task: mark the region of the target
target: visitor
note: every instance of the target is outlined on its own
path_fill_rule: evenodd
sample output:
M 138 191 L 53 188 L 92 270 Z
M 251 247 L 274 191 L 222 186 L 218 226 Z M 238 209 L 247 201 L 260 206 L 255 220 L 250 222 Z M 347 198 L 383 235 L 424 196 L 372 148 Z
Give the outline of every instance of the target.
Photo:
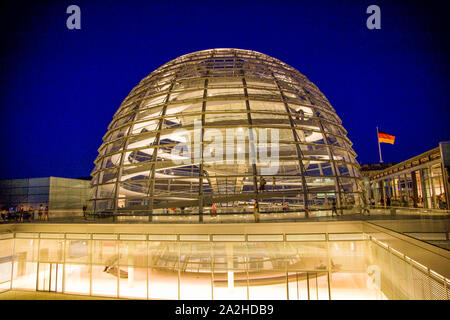
M 387 207 L 391 206 L 391 200 L 389 196 L 387 196 L 386 199 L 386 205 Z
M 213 216 L 216 216 L 216 207 L 214 203 L 212 205 L 212 210 Z
M 34 221 L 34 217 L 35 211 L 33 207 L 34 206 L 30 206 L 28 213 L 28 220 L 29 222 Z
M 309 218 L 309 217 L 311 213 L 308 209 L 305 208 L 305 218 Z
M 86 213 L 87 207 L 85 204 L 82 209 L 83 211 L 83 217 L 85 221 L 86 219 Z
M 18 219 L 18 222 L 23 222 L 23 214 L 24 210 L 23 206 L 20 206 L 19 209 L 18 214 L 16 216 L 16 223 L 17 221 Z
M 304 116 L 305 116 L 304 112 L 301 108 L 298 112 L 300 115 L 300 120 L 303 121 L 304 120 Z
M 1 217 L 4 223 L 5 221 L 6 223 L 6 214 L 7 210 L 5 209 L 4 208 L 1 212 Z
M 370 206 L 368 202 L 367 204 L 364 200 L 362 212 L 363 216 L 365 212 L 366 213 L 369 215 L 370 215 L 370 209 L 369 211 Z
M 265 181 L 264 177 L 261 176 L 260 179 L 260 191 L 264 191 L 265 190 L 266 180 Z
M 335 213 L 337 217 L 337 214 L 338 216 L 336 204 L 336 200 L 334 198 L 332 201 L 332 218 Z
M 285 201 L 283 204 L 283 212 L 285 212 L 285 214 L 288 210 L 288 203 Z
M 259 222 L 259 211 L 258 202 L 255 198 L 254 203 L 254 214 L 255 222 Z
M 38 217 L 39 221 L 42 220 L 42 216 L 43 214 L 44 208 L 42 204 L 41 203 L 38 211 Z
M 441 194 L 439 197 L 439 209 L 446 209 L 445 194 Z
M 8 222 L 12 220 L 13 218 L 13 212 L 14 208 L 12 207 L 10 207 L 7 214 L 7 218 Z
M 48 217 L 49 210 L 48 206 L 45 207 L 44 216 L 44 220 L 48 221 L 49 218 Z
M 22 222 L 28 221 L 29 219 L 30 214 L 29 209 L 29 208 L 27 209 L 23 208 L 22 217 Z

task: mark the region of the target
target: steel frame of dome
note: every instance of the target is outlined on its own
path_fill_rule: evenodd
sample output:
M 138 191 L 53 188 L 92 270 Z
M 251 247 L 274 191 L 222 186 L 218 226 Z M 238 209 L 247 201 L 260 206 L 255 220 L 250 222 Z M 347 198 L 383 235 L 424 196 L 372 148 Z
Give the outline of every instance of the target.
M 148 215 L 151 221 L 153 215 L 164 215 L 173 213 L 198 215 L 201 222 L 204 214 L 241 213 L 253 213 L 257 221 L 259 212 L 293 211 L 330 208 L 332 199 L 336 199 L 338 207 L 356 207 L 361 203 L 361 178 L 355 152 L 340 119 L 329 102 L 316 86 L 294 68 L 274 58 L 258 52 L 238 49 L 211 49 L 184 55 L 165 64 L 143 79 L 129 94 L 115 114 L 101 145 L 92 173 L 90 210 L 95 213 L 110 212 L 116 215 Z M 204 140 L 208 129 L 218 130 L 226 135 L 226 130 L 245 130 L 245 152 L 233 146 L 234 154 L 244 156 L 246 163 L 236 161 L 222 163 L 208 160 L 204 157 L 209 141 Z M 274 165 L 250 160 L 257 144 L 256 129 L 267 129 L 278 133 L 277 173 L 265 175 L 263 168 Z M 179 128 L 191 133 L 200 132 L 200 158 L 184 165 L 177 164 L 173 155 L 174 149 L 182 143 L 192 148 L 192 143 L 182 139 L 175 133 Z M 261 176 L 266 180 L 266 187 L 261 191 Z M 201 123 L 201 131 L 195 131 L 195 123 Z

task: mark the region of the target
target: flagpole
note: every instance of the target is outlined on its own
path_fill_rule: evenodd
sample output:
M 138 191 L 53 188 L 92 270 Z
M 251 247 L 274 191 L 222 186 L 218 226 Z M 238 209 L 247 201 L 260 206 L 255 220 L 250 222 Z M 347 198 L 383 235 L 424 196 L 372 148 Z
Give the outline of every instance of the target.
M 380 162 L 381 163 L 383 163 L 381 152 L 381 149 L 379 139 L 379 134 L 378 127 L 376 127 L 377 129 L 377 137 L 379 150 Z

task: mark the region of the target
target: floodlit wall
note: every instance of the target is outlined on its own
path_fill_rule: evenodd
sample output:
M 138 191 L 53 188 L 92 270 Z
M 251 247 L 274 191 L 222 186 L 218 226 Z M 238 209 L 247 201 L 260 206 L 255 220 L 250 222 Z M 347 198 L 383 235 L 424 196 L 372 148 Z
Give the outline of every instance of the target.
M 0 289 L 36 290 L 85 295 L 140 299 L 311 299 L 353 300 L 370 299 L 448 299 L 450 281 L 441 275 L 448 277 L 449 259 L 445 257 L 445 250 L 388 230 L 358 222 L 304 223 L 226 224 L 222 225 L 180 224 L 163 225 L 147 224 L 20 224 L 0 226 Z
M 13 234 L 0 234 L 0 292 L 8 290 L 11 288 L 12 264 L 13 248 L 13 244 L 14 240 L 11 238 Z
M 69 215 L 73 216 L 76 215 L 81 216 L 83 206 L 87 205 L 90 194 L 90 181 L 75 179 L 73 179 L 50 177 L 50 183 L 49 208 L 51 216 L 50 218 L 54 218 L 65 217 Z
M 0 243 L 1 290 L 36 290 L 85 295 L 141 299 L 197 299 L 201 300 L 222 299 L 339 300 L 418 299 L 448 299 L 448 280 L 395 251 L 387 249 L 383 244 L 362 233 L 259 235 L 219 235 L 212 237 L 205 235 L 176 235 L 48 233 L 20 233 L 3 237 Z
M 17 207 L 22 206 L 27 208 L 31 206 L 36 210 L 42 203 L 45 207 L 49 202 L 50 184 L 50 180 L 49 176 L 44 178 L 18 179 L 0 180 L 0 202 L 1 208 Z
M 384 295 L 366 287 L 367 275 L 366 242 L 358 235 L 354 241 L 340 240 L 327 242 L 325 235 L 306 236 L 294 235 L 291 241 L 277 241 L 278 237 L 273 237 L 274 241 L 261 241 L 261 237 L 249 235 L 249 241 L 235 242 L 237 235 L 221 235 L 221 241 L 199 241 L 200 236 L 181 236 L 177 239 L 190 239 L 194 241 L 170 241 L 178 236 L 146 235 L 76 234 L 16 233 L 15 238 L 0 241 L 4 254 L 6 275 L 2 285 L 5 291 L 11 285 L 8 276 L 12 275 L 12 290 L 38 290 L 99 296 L 145 299 L 291 299 L 295 300 L 360 299 L 381 299 Z M 11 270 L 10 256 L 14 257 Z M 14 241 L 14 254 L 10 245 Z M 329 269 L 329 261 L 334 263 Z
M 87 204 L 90 194 L 90 181 L 75 179 L 52 177 L 45 178 L 16 179 L 4 180 L 0 180 L 0 209 L 14 207 L 18 208 L 22 205 L 27 211 L 31 206 L 35 211 L 35 219 L 37 219 L 37 213 L 40 205 L 49 206 L 49 218 L 57 218 L 78 215 L 82 215 L 82 207 Z

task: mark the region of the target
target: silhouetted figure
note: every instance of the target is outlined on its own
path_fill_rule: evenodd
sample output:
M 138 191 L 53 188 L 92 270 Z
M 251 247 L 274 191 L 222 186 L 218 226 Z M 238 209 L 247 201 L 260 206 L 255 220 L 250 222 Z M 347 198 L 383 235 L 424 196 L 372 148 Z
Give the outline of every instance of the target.
M 42 216 L 44 211 L 44 208 L 42 204 L 40 204 L 40 206 L 38 210 L 38 219 L 41 220 L 42 220 Z
M 48 215 L 49 211 L 49 210 L 48 206 L 45 207 L 44 216 L 44 220 L 48 221 L 49 217 Z
M 31 221 L 29 222 L 34 221 L 34 217 L 35 211 L 33 207 L 32 206 L 29 208 L 28 215 L 28 220 Z
M 370 215 L 370 211 L 369 209 L 370 207 L 368 203 L 364 202 L 363 205 L 362 214 L 367 213 L 369 215 Z
M 259 222 L 259 209 L 258 202 L 255 198 L 254 203 L 254 214 L 255 222 Z
M 387 207 L 391 206 L 391 200 L 389 196 L 387 196 L 386 199 L 386 206 L 389 206 Z
M 16 215 L 16 222 L 18 217 L 18 221 L 21 222 L 23 221 L 23 216 L 24 210 L 23 206 L 20 206 L 19 208 L 18 215 Z
M 300 116 L 300 120 L 303 121 L 304 120 L 304 116 L 305 116 L 304 112 L 301 108 L 298 112 Z
M 14 209 L 15 208 L 11 207 L 8 209 L 7 218 L 8 222 L 12 220 L 13 218 L 13 213 Z
M 337 217 L 337 214 L 338 216 L 336 204 L 336 200 L 334 199 L 333 198 L 332 205 L 332 217 L 335 213 Z
M 86 213 L 87 207 L 85 204 L 82 209 L 83 211 L 83 217 L 86 221 Z
M 264 191 L 265 190 L 266 180 L 265 181 L 264 177 L 260 177 L 260 191 Z

